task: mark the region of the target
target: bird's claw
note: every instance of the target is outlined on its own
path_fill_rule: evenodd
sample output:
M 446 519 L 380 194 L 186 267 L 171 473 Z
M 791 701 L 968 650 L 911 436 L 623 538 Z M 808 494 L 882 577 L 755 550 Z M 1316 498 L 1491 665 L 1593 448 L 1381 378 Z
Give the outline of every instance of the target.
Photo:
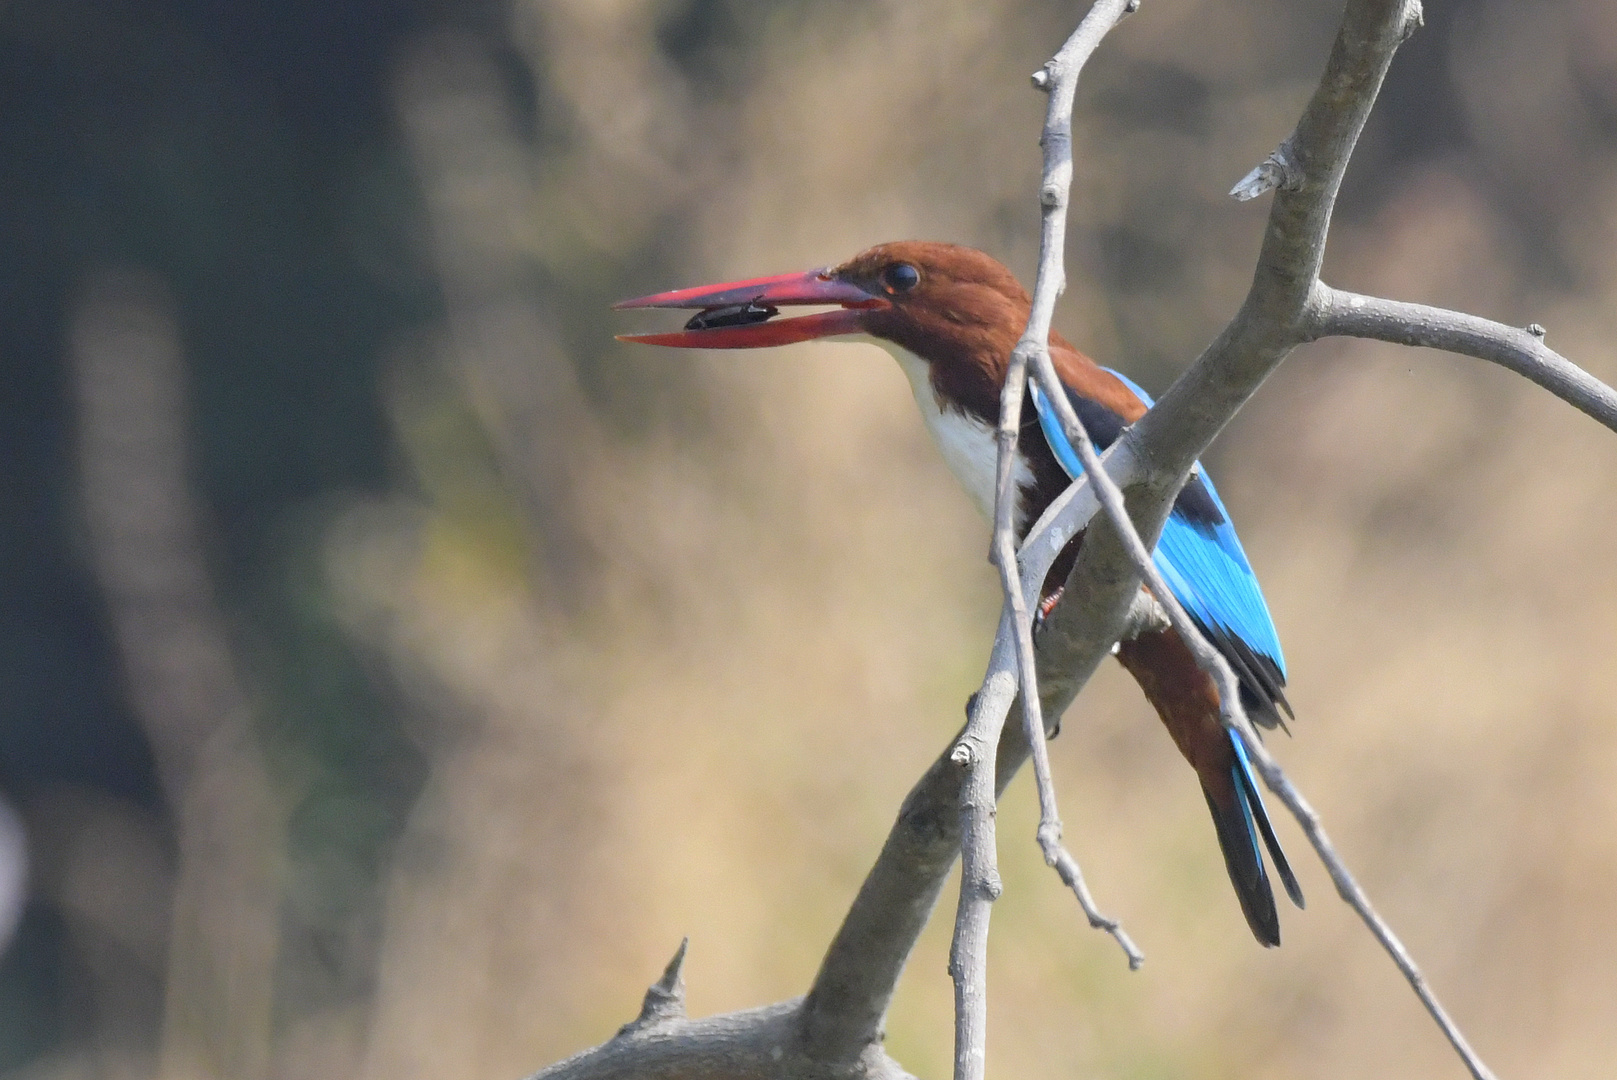
M 1053 592 L 1041 599 L 1033 615 L 1031 628 L 1034 639 L 1037 640 L 1048 617 L 1060 600 L 1064 592 L 1064 586 L 1058 586 Z

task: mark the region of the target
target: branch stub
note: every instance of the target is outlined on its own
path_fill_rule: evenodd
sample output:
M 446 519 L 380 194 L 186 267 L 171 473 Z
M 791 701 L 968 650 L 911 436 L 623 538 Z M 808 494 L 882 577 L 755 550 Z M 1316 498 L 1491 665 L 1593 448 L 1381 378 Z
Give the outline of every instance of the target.
M 1296 159 L 1289 136 L 1262 162 L 1238 182 L 1229 192 L 1230 197 L 1243 202 L 1250 201 L 1271 190 L 1278 188 L 1289 191 L 1296 191 L 1302 186 L 1304 175 L 1301 165 Z
M 1407 41 L 1420 29 L 1424 27 L 1424 11 L 1420 0 L 1407 0 L 1402 16 L 1402 23 L 1400 35 L 1400 44 Z

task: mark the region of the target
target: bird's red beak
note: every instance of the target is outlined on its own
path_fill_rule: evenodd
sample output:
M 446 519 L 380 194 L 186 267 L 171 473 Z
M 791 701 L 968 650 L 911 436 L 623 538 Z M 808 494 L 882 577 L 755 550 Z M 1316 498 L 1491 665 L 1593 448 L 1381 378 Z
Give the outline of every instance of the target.
M 614 309 L 654 307 L 701 309 L 680 332 L 619 335 L 618 340 L 673 347 L 727 349 L 767 347 L 860 332 L 864 310 L 888 305 L 886 300 L 833 276 L 829 268 L 671 291 L 619 302 Z M 837 305 L 838 309 L 777 320 L 778 307 L 792 305 Z

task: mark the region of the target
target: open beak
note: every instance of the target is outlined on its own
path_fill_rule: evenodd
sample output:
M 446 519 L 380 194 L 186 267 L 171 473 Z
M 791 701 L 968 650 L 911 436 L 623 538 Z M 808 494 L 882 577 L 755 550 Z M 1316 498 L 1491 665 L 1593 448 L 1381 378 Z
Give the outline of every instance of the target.
M 830 271 L 823 269 L 671 291 L 619 302 L 613 308 L 668 308 L 701 309 L 679 332 L 619 335 L 618 340 L 674 347 L 728 349 L 767 347 L 860 332 L 863 314 L 866 309 L 887 306 L 887 300 L 833 277 Z M 837 309 L 777 320 L 778 308 L 791 305 L 837 305 Z

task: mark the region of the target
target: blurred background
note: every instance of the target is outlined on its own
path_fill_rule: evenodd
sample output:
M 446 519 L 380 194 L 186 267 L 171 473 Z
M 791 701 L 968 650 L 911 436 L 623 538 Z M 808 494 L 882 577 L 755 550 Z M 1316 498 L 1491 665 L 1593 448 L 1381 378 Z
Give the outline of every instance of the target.
M 662 352 L 615 343 L 613 333 L 674 322 L 610 313 L 611 300 L 668 287 L 826 264 L 880 240 L 921 236 L 980 245 L 1028 278 L 1036 254 L 1039 97 L 1026 81 L 1073 27 L 1081 5 L 1020 0 L 463 0 L 6 0 L 0 12 L 0 1075 L 21 1078 L 517 1078 L 615 1032 L 686 933 L 691 1011 L 705 1015 L 800 994 L 911 783 L 950 737 L 981 672 L 998 607 L 983 527 L 927 443 L 901 374 L 873 348 L 826 344 L 752 355 Z M 1481 1051 L 1503 1076 L 1606 1077 L 1617 1057 L 1617 566 L 1617 438 L 1530 385 L 1472 360 L 1329 342 L 1297 352 L 1210 454 L 1286 640 L 1298 721 L 1278 752 Z M 1196 785 L 1134 686 L 1109 666 L 1073 709 L 1053 750 L 1071 848 L 1150 958 L 1133 976 L 1038 860 L 1026 780 L 1007 795 L 992 970 L 992 1070 L 1024 1077 L 1424 1077 L 1462 1074 L 1393 969 L 1336 897 L 1289 820 L 1280 823 L 1313 905 L 1284 915 L 1285 947 L 1261 951 L 1242 925 Z M 1617 8 L 1605 0 L 1431 2 L 1425 28 L 1400 54 L 1345 187 L 1326 268 L 1332 284 L 1547 325 L 1552 346 L 1617 382 Z M 1245 292 L 1266 209 L 1223 194 L 1286 134 L 1317 79 L 1340 10 L 1336 0 L 1152 0 L 1106 42 L 1081 84 L 1066 335 L 1159 393 L 1219 328 Z M 914 957 L 891 1016 L 889 1050 L 919 1076 L 947 1074 L 951 1031 L 945 914 Z

